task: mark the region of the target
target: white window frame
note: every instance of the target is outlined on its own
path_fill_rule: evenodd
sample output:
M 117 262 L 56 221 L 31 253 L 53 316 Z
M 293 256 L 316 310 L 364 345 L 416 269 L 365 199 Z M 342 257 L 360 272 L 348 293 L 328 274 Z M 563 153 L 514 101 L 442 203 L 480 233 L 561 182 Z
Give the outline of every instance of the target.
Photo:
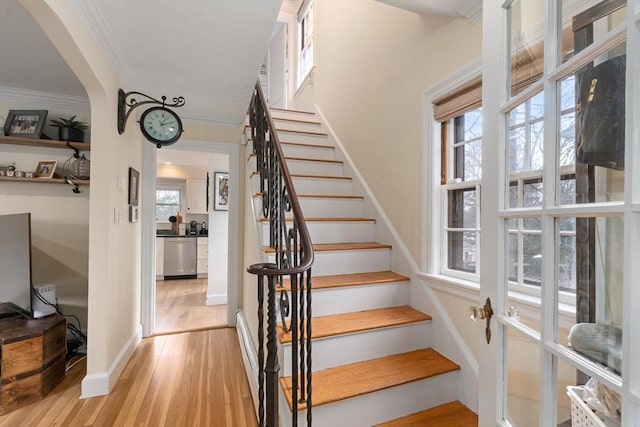
M 455 150 L 456 147 L 478 140 L 482 141 L 482 137 L 471 140 L 459 142 L 454 142 L 455 124 L 455 117 L 448 121 L 447 130 L 448 128 L 447 143 L 447 170 L 446 183 L 440 185 L 441 197 L 441 218 L 442 230 L 439 250 L 442 254 L 440 269 L 441 273 L 447 276 L 454 277 L 473 282 L 479 282 L 480 267 L 479 258 L 479 252 L 481 240 L 480 225 L 479 226 L 481 193 L 481 180 L 477 179 L 474 180 L 460 181 L 453 177 L 454 172 Z M 475 232 L 476 266 L 475 272 L 470 272 L 449 268 L 449 237 L 448 232 L 453 230 L 460 232 Z M 448 224 L 449 220 L 449 214 L 448 203 L 449 193 L 458 190 L 474 190 L 476 195 L 476 223 L 474 228 L 450 228 Z M 437 166 L 441 165 L 438 161 Z M 441 127 L 441 123 L 437 124 Z
M 185 183 L 177 180 L 167 180 L 159 179 L 156 187 L 156 191 L 154 207 L 157 207 L 157 194 L 158 191 L 166 190 L 171 191 L 179 191 L 180 195 L 179 212 L 184 212 L 184 205 L 185 201 L 186 187 Z M 168 218 L 156 218 L 156 223 L 162 224 L 166 224 L 170 223 Z M 157 213 L 157 209 L 153 214 Z
M 297 15 L 297 90 L 301 87 L 310 74 L 315 65 L 315 33 L 316 29 L 315 20 L 315 9 L 314 0 L 307 0 L 302 3 Z M 306 37 L 303 33 L 303 23 L 307 24 L 311 23 L 311 30 L 307 32 Z

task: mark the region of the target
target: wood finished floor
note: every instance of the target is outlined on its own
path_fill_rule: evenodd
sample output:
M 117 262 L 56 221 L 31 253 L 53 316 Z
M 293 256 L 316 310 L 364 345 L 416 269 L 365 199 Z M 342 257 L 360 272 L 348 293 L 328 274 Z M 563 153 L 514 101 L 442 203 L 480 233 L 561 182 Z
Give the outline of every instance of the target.
M 207 279 L 183 279 L 177 280 L 156 281 L 156 320 L 155 335 L 162 334 L 222 327 L 227 327 L 227 320 L 226 305 L 206 306 L 206 299 Z
M 246 427 L 258 426 L 243 366 L 236 331 L 230 328 L 225 328 L 145 338 L 135 352 L 109 396 L 80 400 L 80 383 L 85 374 L 85 364 L 81 362 L 70 370 L 62 383 L 43 400 L 0 417 L 0 427 L 99 426 L 181 426 Z

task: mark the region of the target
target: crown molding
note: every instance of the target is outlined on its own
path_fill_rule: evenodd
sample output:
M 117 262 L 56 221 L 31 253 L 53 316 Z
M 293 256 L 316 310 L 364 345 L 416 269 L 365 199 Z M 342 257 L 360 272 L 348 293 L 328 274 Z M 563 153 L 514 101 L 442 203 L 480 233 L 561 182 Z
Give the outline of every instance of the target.
M 55 93 L 7 87 L 0 86 L 0 98 L 10 102 L 47 105 L 45 106 L 62 109 L 90 111 L 90 103 L 88 97 L 84 97 L 72 95 L 59 94 Z
M 457 12 L 468 19 L 471 24 L 475 23 L 481 19 L 482 13 L 482 0 L 476 0 L 465 3 L 465 6 L 459 9 Z
M 116 53 L 118 51 L 115 46 L 113 33 L 103 15 L 100 11 L 100 8 L 96 6 L 97 2 L 83 1 L 77 1 L 75 2 L 82 14 L 89 24 L 88 26 L 89 30 L 94 36 L 103 46 L 106 54 L 124 85 L 128 87 L 133 87 L 133 81 L 130 75 L 127 73 L 126 68 L 120 58 Z

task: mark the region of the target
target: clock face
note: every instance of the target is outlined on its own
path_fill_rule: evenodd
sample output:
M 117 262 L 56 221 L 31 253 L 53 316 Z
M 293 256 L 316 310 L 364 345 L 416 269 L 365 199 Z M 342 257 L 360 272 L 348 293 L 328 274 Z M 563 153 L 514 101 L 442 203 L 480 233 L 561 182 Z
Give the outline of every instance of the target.
M 140 125 L 143 135 L 149 140 L 155 143 L 159 147 L 165 145 L 169 145 L 175 142 L 180 138 L 182 131 L 182 124 L 180 118 L 172 111 L 163 107 L 152 107 L 143 113 L 140 120 Z

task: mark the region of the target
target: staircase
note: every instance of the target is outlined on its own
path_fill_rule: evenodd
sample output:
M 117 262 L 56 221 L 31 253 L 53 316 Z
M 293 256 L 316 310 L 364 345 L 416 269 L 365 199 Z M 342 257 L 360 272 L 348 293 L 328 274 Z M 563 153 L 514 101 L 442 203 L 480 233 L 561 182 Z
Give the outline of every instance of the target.
M 314 247 L 315 261 L 312 270 L 313 310 L 312 327 L 312 381 L 313 426 L 329 426 L 476 426 L 478 417 L 458 401 L 458 365 L 430 348 L 430 316 L 409 306 L 409 277 L 391 271 L 391 245 L 375 241 L 376 221 L 364 215 L 364 197 L 355 193 L 352 178 L 345 175 L 343 165 L 316 115 L 312 113 L 270 109 Z M 278 325 L 280 380 L 280 425 L 289 427 L 292 422 L 291 335 Z M 255 214 L 259 221 L 266 256 L 274 263 L 273 251 L 268 246 L 268 220 L 262 218 L 261 197 L 257 188 L 258 176 L 252 175 Z M 298 417 L 300 426 L 306 425 L 305 406 L 303 402 Z M 255 159 L 250 158 L 249 171 L 255 170 Z M 282 291 L 289 291 L 289 282 L 285 280 Z

